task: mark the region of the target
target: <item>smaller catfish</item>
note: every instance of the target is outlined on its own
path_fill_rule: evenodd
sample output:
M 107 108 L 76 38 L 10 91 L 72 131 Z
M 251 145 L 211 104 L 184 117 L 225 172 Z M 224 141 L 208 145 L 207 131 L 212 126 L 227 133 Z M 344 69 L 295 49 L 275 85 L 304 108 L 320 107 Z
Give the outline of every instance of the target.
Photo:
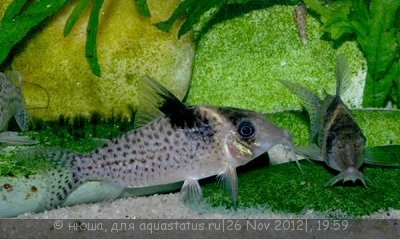
M 27 109 L 25 101 L 23 97 L 22 88 L 22 78 L 19 72 L 13 71 L 8 71 L 5 73 L 0 72 L 0 139 L 0 143 L 17 144 L 35 144 L 39 142 L 31 140 L 26 137 L 17 135 L 16 132 L 12 132 L 8 131 L 2 132 L 1 131 L 5 130 L 10 119 L 14 117 L 18 125 L 22 131 L 28 130 L 28 123 L 29 121 Z
M 301 2 L 297 4 L 294 10 L 294 20 L 296 24 L 298 31 L 300 37 L 303 44 L 304 45 L 306 45 L 308 41 L 307 30 L 307 8 L 304 2 Z
M 236 172 L 236 167 L 243 165 L 264 153 L 273 146 L 277 144 L 283 144 L 294 151 L 292 140 L 288 132 L 278 127 L 259 113 L 242 109 L 227 107 L 205 106 L 190 106 L 183 103 L 164 87 L 156 81 L 147 76 L 139 81 L 141 103 L 138 112 L 155 113 L 151 109 L 161 111 L 163 115 L 153 119 L 148 123 L 117 138 L 111 139 L 101 147 L 89 153 L 79 153 L 56 149 L 29 149 L 20 153 L 18 157 L 32 162 L 33 158 L 51 163 L 52 169 L 46 173 L 48 187 L 37 211 L 54 208 L 62 205 L 73 191 L 86 182 L 95 181 L 107 183 L 121 189 L 115 197 L 119 196 L 124 189 L 135 189 L 172 184 L 179 182 L 184 182 L 181 190 L 183 201 L 198 203 L 202 196 L 201 189 L 198 180 L 215 175 L 221 178 L 229 191 L 233 206 L 237 208 L 238 196 L 238 180 Z
M 343 102 L 340 95 L 347 88 L 349 80 L 347 61 L 343 55 L 339 55 L 338 58 L 337 72 L 336 95 L 330 95 L 325 92 L 326 97 L 322 100 L 318 96 L 308 89 L 296 83 L 281 80 L 280 82 L 299 97 L 303 102 L 304 107 L 308 112 L 310 118 L 311 130 L 311 146 L 306 148 L 297 148 L 296 151 L 304 156 L 314 160 L 324 161 L 331 169 L 341 172 L 328 182 L 326 186 L 332 186 L 338 182 L 343 181 L 343 182 L 360 180 L 366 186 L 367 178 L 358 170 L 364 164 L 364 155 L 363 155 L 366 139 L 347 106 Z

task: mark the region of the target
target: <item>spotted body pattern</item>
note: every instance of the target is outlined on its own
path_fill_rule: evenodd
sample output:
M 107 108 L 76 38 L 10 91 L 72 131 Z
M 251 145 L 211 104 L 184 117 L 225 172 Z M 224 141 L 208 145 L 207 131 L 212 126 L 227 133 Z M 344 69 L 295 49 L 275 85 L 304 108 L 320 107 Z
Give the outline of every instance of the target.
M 294 83 L 286 81 L 281 81 L 284 85 L 301 98 L 305 107 L 309 114 L 311 125 L 311 143 L 317 143 L 317 146 L 313 146 L 308 148 L 302 148 L 296 149 L 302 154 L 316 160 L 323 160 L 331 168 L 340 172 L 338 175 L 328 182 L 329 187 L 340 181 L 354 181 L 359 180 L 366 186 L 365 177 L 358 169 L 363 165 L 364 159 L 363 155 L 366 139 L 347 106 L 343 102 L 340 96 L 340 92 L 346 89 L 347 83 L 349 79 L 348 76 L 347 62 L 343 55 L 339 55 L 338 60 L 337 72 L 336 95 L 326 95 L 323 100 L 306 88 Z
M 304 45 L 306 45 L 308 43 L 307 24 L 307 8 L 304 2 L 301 2 L 297 4 L 294 11 L 294 18 L 298 31 L 300 37 L 303 44 Z
M 4 130 L 7 124 L 12 117 L 16 117 L 15 118 L 20 128 L 24 131 L 28 130 L 28 116 L 24 99 L 22 93 L 22 82 L 20 74 L 16 72 L 9 72 L 6 74 L 0 72 L 0 131 Z
M 0 71 L 0 143 L 17 144 L 21 145 L 28 144 L 35 144 L 39 142 L 32 140 L 24 136 L 20 136 L 15 132 L 8 131 L 4 131 L 7 127 L 7 125 L 11 118 L 14 117 L 21 130 L 24 131 L 28 130 L 28 116 L 26 104 L 22 92 L 22 77 L 18 72 L 10 71 L 2 74 Z
M 113 184 L 122 190 L 126 188 L 138 188 L 150 186 L 161 185 L 184 181 L 181 191 L 182 199 L 187 202 L 199 202 L 202 195 L 198 180 L 217 174 L 225 184 L 230 194 L 234 208 L 237 208 L 238 194 L 238 181 L 236 173 L 236 167 L 243 165 L 265 152 L 274 145 L 281 144 L 293 148 L 290 135 L 284 130 L 279 128 L 261 114 L 246 110 L 226 107 L 200 106 L 186 106 L 157 82 L 149 78 L 145 78 L 140 82 L 142 98 L 152 102 L 164 115 L 142 127 L 109 141 L 103 146 L 89 153 L 84 154 L 48 149 L 38 149 L 25 151 L 19 156 L 41 158 L 53 163 L 53 169 L 48 172 L 49 178 L 47 195 L 42 203 L 42 209 L 50 209 L 62 204 L 71 192 L 84 183 L 90 181 L 100 181 Z

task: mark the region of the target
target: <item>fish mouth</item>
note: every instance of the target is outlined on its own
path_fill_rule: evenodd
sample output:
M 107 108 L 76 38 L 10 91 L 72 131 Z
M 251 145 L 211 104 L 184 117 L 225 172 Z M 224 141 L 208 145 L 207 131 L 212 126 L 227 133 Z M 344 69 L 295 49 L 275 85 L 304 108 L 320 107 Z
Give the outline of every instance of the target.
M 230 155 L 233 162 L 230 163 L 232 163 L 236 166 L 244 165 L 245 164 L 251 160 L 256 157 L 254 154 L 252 147 L 244 142 L 239 141 L 234 138 L 232 134 L 231 136 L 227 137 L 225 146 L 228 153 Z

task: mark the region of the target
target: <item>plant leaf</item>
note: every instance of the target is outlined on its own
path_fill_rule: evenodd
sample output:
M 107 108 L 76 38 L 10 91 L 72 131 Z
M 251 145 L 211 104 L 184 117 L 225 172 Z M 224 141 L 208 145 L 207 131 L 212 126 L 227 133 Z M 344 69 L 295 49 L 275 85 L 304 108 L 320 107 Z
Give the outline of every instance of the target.
M 7 10 L 8 12 L 5 19 L 3 18 L 0 24 L 0 65 L 7 58 L 12 48 L 18 43 L 35 27 L 54 14 L 69 2 L 69 0 L 44 0 L 40 1 L 36 1 L 29 6 L 25 11 L 19 13 L 19 15 L 15 15 L 17 8 L 21 9 L 23 7 L 18 7 L 15 5 L 11 4 Z M 21 2 L 19 2 L 18 6 L 21 6 Z M 11 10 L 9 9 L 11 6 Z M 11 21 L 9 21 L 11 17 Z
M 400 77 L 397 77 L 395 80 L 395 95 L 394 97 L 397 103 L 397 104 L 399 108 L 399 103 L 397 102 L 400 102 Z M 398 68 L 400 71 L 400 62 L 397 62 Z
M 146 17 L 151 17 L 151 15 L 147 2 L 147 0 L 135 0 L 136 5 L 140 14 Z
M 321 16 L 321 20 L 323 24 L 323 31 L 329 34 L 333 40 L 337 40 L 346 34 L 354 32 L 352 26 L 348 20 L 348 15 L 350 11 L 351 6 L 351 2 L 343 2 L 339 5 L 335 5 L 334 7 L 330 7 L 324 6 L 315 0 L 304 0 L 307 6 L 312 9 L 316 12 Z
M 398 95 L 395 82 L 400 71 L 398 62 L 399 56 L 397 49 L 396 37 L 400 30 L 395 25 L 396 13 L 398 14 L 400 5 L 400 1 L 388 0 L 347 0 L 339 1 L 340 5 L 333 9 L 323 6 L 315 0 L 305 0 L 306 4 L 320 15 L 323 23 L 323 30 L 330 35 L 333 40 L 338 40 L 345 35 L 354 34 L 361 50 L 366 58 L 368 66 L 367 75 L 364 92 L 363 105 L 367 107 L 384 107 L 390 98 L 393 91 Z M 398 107 L 400 107 L 400 102 L 397 96 L 395 98 Z
M 224 4 L 224 0 L 208 0 L 206 1 L 198 2 L 190 7 L 188 12 L 186 21 L 183 23 L 179 30 L 178 34 L 178 38 L 179 38 L 184 35 L 192 29 L 195 24 L 199 22 L 201 16 L 207 11 L 214 7 L 218 7 Z
M 196 4 L 196 0 L 183 0 L 179 5 L 174 11 L 172 15 L 165 21 L 160 22 L 155 24 L 155 25 L 159 30 L 167 32 L 170 31 L 174 23 L 182 16 L 186 13 L 187 9 Z
M 364 92 L 364 98 L 363 105 L 371 107 L 381 107 L 385 105 L 393 88 L 393 82 L 398 71 L 397 67 L 398 65 L 393 63 L 398 60 L 396 41 L 396 30 L 394 27 L 395 15 L 400 6 L 400 1 L 384 0 L 375 0 L 371 2 L 370 9 L 370 20 L 368 28 L 368 35 L 365 37 L 357 39 L 368 63 L 368 74 Z M 396 103 L 400 106 L 400 101 Z
M 6 11 L 3 17 L 2 21 L 4 22 L 9 21 L 13 21 L 13 20 L 21 11 L 21 10 L 25 5 L 28 1 L 29 0 L 13 0 L 15 1 L 11 2 Z
M 93 74 L 97 76 L 101 76 L 101 71 L 100 66 L 98 62 L 97 49 L 97 37 L 99 22 L 99 18 L 100 12 L 102 5 L 104 2 L 104 0 L 95 0 L 94 3 L 90 16 L 87 29 L 87 39 L 85 51 L 87 60 L 91 69 Z
M 68 18 L 64 28 L 63 33 L 63 34 L 65 38 L 69 34 L 79 18 L 82 13 L 86 8 L 88 5 L 90 1 L 91 0 L 80 0 L 76 5 L 74 9 Z

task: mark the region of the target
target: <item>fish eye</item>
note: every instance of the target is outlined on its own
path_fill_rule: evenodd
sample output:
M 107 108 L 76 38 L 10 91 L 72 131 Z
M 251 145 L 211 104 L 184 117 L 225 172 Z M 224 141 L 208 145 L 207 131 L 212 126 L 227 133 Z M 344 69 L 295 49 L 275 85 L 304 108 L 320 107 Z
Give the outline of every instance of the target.
M 252 138 L 255 134 L 256 130 L 254 124 L 249 121 L 243 121 L 238 125 L 237 130 L 241 137 L 248 139 Z

